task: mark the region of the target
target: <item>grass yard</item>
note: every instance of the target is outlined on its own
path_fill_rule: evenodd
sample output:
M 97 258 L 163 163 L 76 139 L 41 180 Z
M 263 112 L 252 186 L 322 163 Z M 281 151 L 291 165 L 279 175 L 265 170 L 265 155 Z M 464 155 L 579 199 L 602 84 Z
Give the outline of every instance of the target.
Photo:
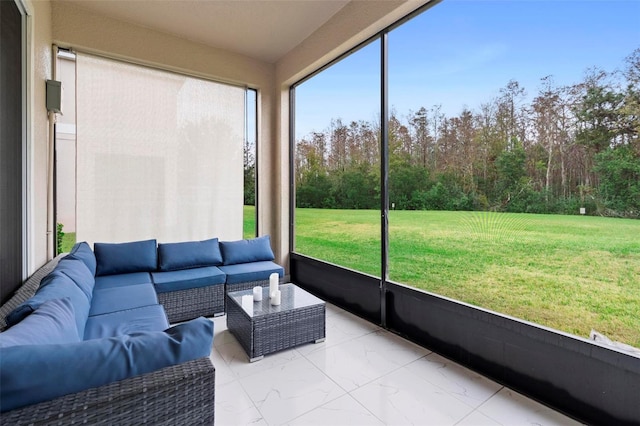
M 62 239 L 62 253 L 68 253 L 76 242 L 76 233 L 74 232 L 72 233 L 65 233 Z
M 255 207 L 251 206 L 245 205 L 243 209 L 243 238 L 248 239 L 256 237 L 256 229 Z
M 640 348 L 640 221 L 596 217 L 475 212 L 409 211 L 391 211 L 389 219 L 389 275 L 391 280 L 584 337 L 593 329 L 615 339 Z M 380 215 L 378 211 L 355 210 L 296 209 L 296 251 L 323 260 L 374 275 L 380 276 Z

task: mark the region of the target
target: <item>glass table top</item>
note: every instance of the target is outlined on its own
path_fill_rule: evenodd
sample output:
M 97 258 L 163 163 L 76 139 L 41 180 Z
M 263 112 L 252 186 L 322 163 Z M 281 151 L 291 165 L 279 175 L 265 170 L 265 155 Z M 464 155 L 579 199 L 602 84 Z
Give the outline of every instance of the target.
M 264 315 L 312 306 L 325 303 L 325 302 L 291 283 L 280 284 L 279 288 L 281 292 L 281 304 L 275 306 L 270 304 L 269 291 L 269 287 L 262 287 L 262 301 L 253 301 L 253 290 L 251 289 L 232 292 L 228 292 L 228 297 L 234 302 L 238 304 L 250 317 L 258 317 Z

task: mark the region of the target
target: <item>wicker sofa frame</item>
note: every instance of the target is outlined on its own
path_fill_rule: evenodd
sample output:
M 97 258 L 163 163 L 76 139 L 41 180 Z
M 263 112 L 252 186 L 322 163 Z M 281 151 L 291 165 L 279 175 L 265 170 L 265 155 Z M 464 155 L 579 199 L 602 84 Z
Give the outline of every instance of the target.
M 259 280 L 255 281 L 243 282 L 232 284 L 225 284 L 225 296 L 230 292 L 252 289 L 254 287 L 259 286 L 264 287 L 268 287 L 270 283 L 268 279 L 264 280 Z M 281 284 L 286 283 L 286 277 L 280 277 L 279 282 Z
M 209 358 L 198 359 L 99 387 L 64 396 L 40 403 L 2 413 L 2 423 L 14 425 L 45 425 L 78 424 L 105 425 L 214 425 L 215 370 Z
M 206 317 L 223 315 L 225 312 L 225 284 L 208 286 L 161 293 L 157 294 L 159 302 L 164 308 L 170 323 L 175 323 L 188 320 L 202 316 Z
M 21 425 L 102 424 L 117 425 L 137 425 L 141 424 L 164 425 L 214 425 L 215 377 L 215 369 L 210 358 L 205 357 L 90 389 L 9 411 L 0 414 L 2 424 Z M 46 264 L 32 275 L 0 309 L 0 331 L 6 330 L 6 316 L 21 303 L 33 296 L 43 278 L 56 267 L 60 256 Z M 180 307 L 178 303 L 175 308 L 178 316 Z

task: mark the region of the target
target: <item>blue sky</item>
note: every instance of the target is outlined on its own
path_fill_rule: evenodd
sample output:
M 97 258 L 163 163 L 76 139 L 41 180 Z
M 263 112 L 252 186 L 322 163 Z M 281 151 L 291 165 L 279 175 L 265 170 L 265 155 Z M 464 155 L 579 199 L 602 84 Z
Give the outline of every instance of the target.
M 624 66 L 624 58 L 640 45 L 640 0 L 445 0 L 389 33 L 389 78 L 390 106 L 402 116 L 423 106 L 442 105 L 442 112 L 450 116 L 455 115 L 465 106 L 474 109 L 497 96 L 500 89 L 513 79 L 518 81 L 532 98 L 539 88 L 541 78 L 552 74 L 556 85 L 568 85 L 581 81 L 587 69 L 596 66 L 609 72 Z M 374 42 L 302 84 L 296 90 L 296 134 L 298 139 L 312 131 L 321 131 L 327 128 L 332 118 L 340 118 L 347 123 L 353 120 L 377 121 L 379 108 L 379 42 Z

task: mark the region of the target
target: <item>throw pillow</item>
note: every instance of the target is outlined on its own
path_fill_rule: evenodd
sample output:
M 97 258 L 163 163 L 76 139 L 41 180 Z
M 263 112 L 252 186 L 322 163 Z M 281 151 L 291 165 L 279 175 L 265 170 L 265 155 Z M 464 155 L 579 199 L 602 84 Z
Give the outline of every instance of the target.
M 157 267 L 157 244 L 155 239 L 123 243 L 94 243 L 94 249 L 97 263 L 96 272 L 96 276 L 141 272 L 148 272 L 155 271 Z
M 253 239 L 225 242 L 220 242 L 220 247 L 222 255 L 224 261 L 224 265 L 229 265 L 261 261 L 270 261 L 275 259 L 270 243 L 270 237 L 267 235 Z
M 169 271 L 201 267 L 221 265 L 223 263 L 219 245 L 218 238 L 214 238 L 207 240 L 201 241 L 170 243 L 163 243 L 158 245 L 158 259 L 160 271 Z

